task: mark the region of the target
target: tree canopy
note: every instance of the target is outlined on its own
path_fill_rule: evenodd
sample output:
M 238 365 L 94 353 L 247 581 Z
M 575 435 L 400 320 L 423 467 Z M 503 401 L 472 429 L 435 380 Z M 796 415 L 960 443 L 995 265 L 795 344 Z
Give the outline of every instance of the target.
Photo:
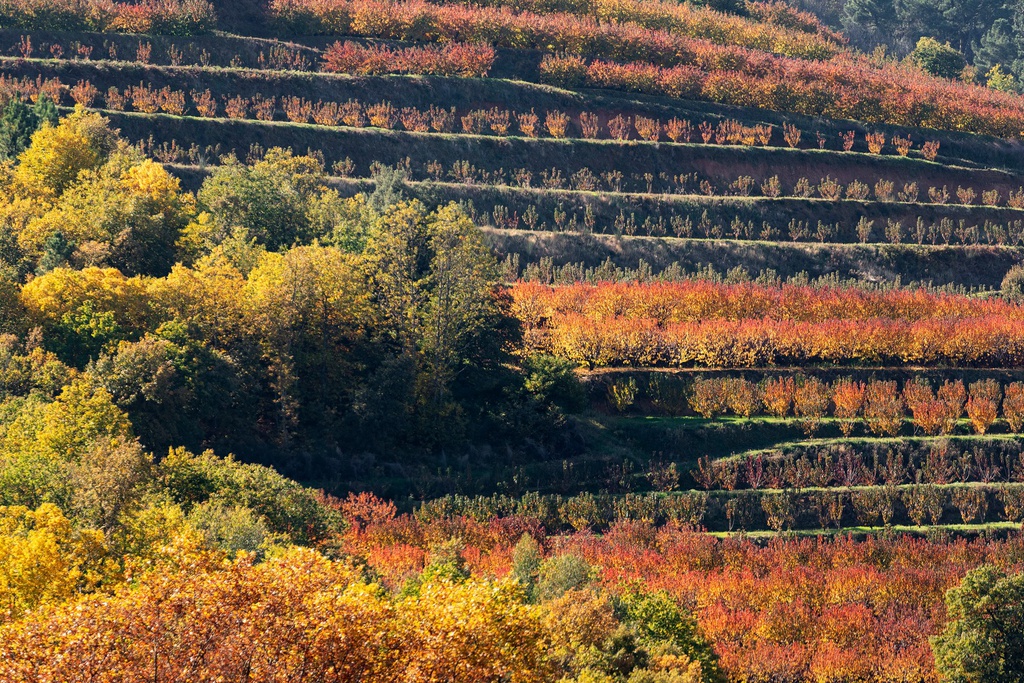
M 952 683 L 1018 683 L 1024 680 L 1024 574 L 1008 575 L 993 566 L 986 566 L 968 573 L 959 586 L 950 589 L 945 596 L 949 621 L 944 632 L 932 640 L 937 668 L 943 679 Z

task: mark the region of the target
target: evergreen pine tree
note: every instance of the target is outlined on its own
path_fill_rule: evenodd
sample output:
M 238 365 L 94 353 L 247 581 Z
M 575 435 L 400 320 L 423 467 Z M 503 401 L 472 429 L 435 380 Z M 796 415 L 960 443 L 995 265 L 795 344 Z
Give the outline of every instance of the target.
M 378 213 L 383 213 L 389 207 L 399 203 L 405 199 L 404 186 L 405 174 L 400 168 L 384 166 L 373 175 L 375 187 L 368 200 L 369 205 Z
M 37 269 L 37 274 L 42 275 L 56 268 L 67 265 L 69 259 L 75 248 L 75 244 L 66 239 L 62 231 L 58 230 L 48 237 L 44 245 L 44 252 L 39 262 Z
M 56 106 L 53 100 L 47 94 L 41 94 L 38 99 L 33 109 L 37 122 L 37 128 L 43 126 L 46 122 L 53 126 L 57 126 L 59 122 L 59 114 Z
M 32 135 L 38 127 L 38 119 L 35 112 L 18 96 L 14 96 L 7 103 L 0 115 L 0 159 L 14 159 L 29 146 Z

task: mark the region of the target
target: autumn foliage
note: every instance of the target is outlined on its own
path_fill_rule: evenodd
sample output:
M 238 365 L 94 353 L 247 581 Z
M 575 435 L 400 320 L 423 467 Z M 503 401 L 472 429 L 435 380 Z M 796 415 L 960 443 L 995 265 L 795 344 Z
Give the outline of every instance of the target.
M 819 25 L 806 22 L 794 29 L 786 25 L 788 17 L 769 9 L 760 15 L 765 21 L 731 15 L 705 8 L 642 0 L 574 2 L 511 2 L 507 0 L 490 0 L 471 7 L 457 3 L 383 2 L 376 0 L 274 0 L 271 7 L 276 21 L 288 28 L 311 33 L 346 34 L 417 41 L 443 41 L 454 39 L 490 42 L 502 47 L 533 47 L 584 54 L 593 51 L 607 55 L 656 55 L 661 59 L 678 59 L 691 44 L 705 45 L 721 54 L 730 54 L 721 46 L 735 45 L 809 59 L 824 59 L 839 52 L 838 38 Z
M 726 285 L 703 281 L 671 283 L 632 283 L 578 284 L 554 287 L 523 281 L 512 288 L 514 312 L 525 325 L 528 345 L 591 367 L 623 365 L 730 366 L 748 367 L 825 362 L 852 364 L 904 363 L 1007 367 L 1024 360 L 1024 321 L 1020 307 L 1001 300 L 978 301 L 962 296 L 903 290 L 885 292 L 797 286 Z
M 209 551 L 184 548 L 128 586 L 37 611 L 0 629 L 0 677 L 13 683 L 43 680 L 86 681 L 101 676 L 143 680 L 238 678 L 273 680 L 304 674 L 325 681 L 539 681 L 577 672 L 599 671 L 614 633 L 642 648 L 646 671 L 636 661 L 626 666 L 642 673 L 671 672 L 693 682 L 720 680 L 708 663 L 721 668 L 726 680 L 820 680 L 823 671 L 841 681 L 936 680 L 927 637 L 943 626 L 942 595 L 970 569 L 989 562 L 1013 570 L 1021 552 L 1020 539 L 937 542 L 907 537 L 776 539 L 762 545 L 741 537 L 718 539 L 671 524 L 659 529 L 641 521 L 619 521 L 600 537 L 587 532 L 550 537 L 535 527 L 529 536 L 511 517 L 478 521 L 466 516 L 420 518 L 390 512 L 340 536 L 341 549 L 368 565 L 380 583 L 371 582 L 357 566 L 304 549 L 291 549 L 260 563 L 245 554 L 230 562 Z M 532 603 L 523 594 L 537 584 L 547 597 Z M 679 605 L 692 605 L 692 625 L 679 617 Z M 694 644 L 705 638 L 713 646 L 712 660 Z M 364 497 L 359 510 L 387 505 Z
M 11 683 L 41 680 L 87 681 L 99 675 L 129 680 L 223 679 L 284 680 L 301 675 L 320 681 L 392 681 L 483 680 L 538 681 L 543 677 L 544 641 L 538 610 L 519 602 L 514 584 L 477 582 L 457 584 L 442 580 L 424 585 L 417 594 L 394 601 L 344 563 L 332 563 L 312 551 L 294 550 L 261 565 L 244 557 L 224 567 L 193 564 L 145 576 L 138 586 L 107 597 L 86 598 L 73 608 L 45 610 L 25 624 L 7 628 L 0 646 L 0 677 Z
M 387 3 L 374 0 L 333 0 L 329 1 L 280 0 L 273 6 L 278 19 L 294 30 L 424 42 L 476 41 L 506 48 L 538 48 L 549 52 L 541 66 L 542 79 L 564 87 L 586 86 L 619 89 L 836 118 L 992 134 L 1007 137 L 1019 137 L 1024 119 L 1024 104 L 1014 95 L 926 76 L 918 70 L 901 66 L 876 67 L 865 57 L 834 49 L 835 45 L 805 32 L 788 32 L 767 23 L 751 31 L 726 29 L 727 22 L 703 22 L 699 29 L 679 31 L 679 26 L 693 23 L 675 15 L 700 14 L 700 10 L 671 9 L 652 2 L 639 18 L 618 3 L 614 22 L 570 14 L 516 12 L 504 7 L 473 7 L 422 2 Z M 750 40 L 758 30 L 779 36 L 773 40 Z M 774 49 L 791 56 L 771 54 Z
M 323 67 L 325 71 L 332 72 L 371 75 L 377 74 L 404 73 L 445 76 L 481 77 L 486 75 L 494 60 L 494 51 L 490 46 L 456 43 L 450 43 L 441 47 L 427 45 L 423 46 L 394 49 L 382 46 L 363 46 L 348 41 L 335 43 L 325 51 Z
M 0 6 L 0 23 L 6 28 L 17 28 L 33 30 L 76 30 L 183 35 L 208 32 L 216 26 L 213 5 L 206 0 L 144 0 L 137 2 L 120 2 L 112 0 L 10 0 Z
M 369 683 L 938 683 L 928 638 L 947 623 L 942 594 L 976 566 L 1024 567 L 1024 463 L 1020 441 L 1004 434 L 1024 430 L 1024 385 L 1012 371 L 1024 364 L 1024 308 L 1009 298 L 966 296 L 916 289 L 722 283 L 698 278 L 560 285 L 505 279 L 465 205 L 431 209 L 400 198 L 416 181 L 375 165 L 375 193 L 345 196 L 319 156 L 253 148 L 245 163 L 227 155 L 194 193 L 86 108 L 105 96 L 84 80 L 73 88 L 39 78 L 29 96 L 70 93 L 80 107 L 62 121 L 41 123 L 0 171 L 0 213 L 7 226 L 0 303 L 0 681 L 14 683 L 185 681 L 365 681 Z M 273 7 L 291 26 L 428 42 L 414 48 L 337 42 L 324 53 L 327 70 L 356 74 L 413 73 L 477 78 L 490 72 L 498 46 L 559 48 L 547 65 L 590 85 L 595 66 L 577 53 L 605 53 L 601 78 L 640 77 L 636 89 L 656 92 L 666 72 L 680 91 L 725 102 L 757 80 L 766 101 L 807 108 L 803 86 L 827 71 L 835 110 L 888 120 L 900 103 L 875 102 L 843 79 L 862 67 L 820 23 L 781 4 L 749 3 L 750 20 L 687 5 L 632 0 L 484 0 L 473 5 L 359 0 L 278 0 Z M 474 105 L 418 108 L 387 100 L 326 102 L 307 93 L 213 95 L 198 83 L 191 100 L 201 115 L 407 130 L 416 134 L 465 132 L 460 145 L 483 133 L 598 137 L 603 122 L 614 139 L 728 144 L 769 145 L 774 128 L 617 114 Z M 591 448 L 594 431 L 616 440 L 638 423 L 636 412 L 661 412 L 650 450 L 682 448 L 613 464 Z M 106 91 L 106 105 L 179 116 L 187 112 L 185 91 L 142 82 Z M 943 111 L 974 106 L 961 128 L 1017 124 L 954 94 L 960 86 L 923 81 Z M 463 160 L 430 166 L 437 181 L 473 182 L 479 171 Z M 636 372 L 622 368 L 771 366 L 764 371 Z M 595 173 L 572 174 L 573 190 L 600 194 Z M 276 462 L 288 476 L 331 483 L 333 496 L 254 462 Z M 844 188 L 827 175 L 817 187 L 823 198 L 839 202 Z M 814 138 L 786 123 L 781 136 L 795 147 Z M 800 440 L 775 447 L 758 441 L 773 431 Z M 387 501 L 369 492 L 380 485 L 410 493 Z M 601 398 L 581 418 L 588 382 Z M 560 170 L 541 178 L 544 190 L 561 189 Z M 755 180 L 742 175 L 732 188 L 747 197 Z M 862 201 L 868 186 L 849 184 L 845 197 Z M 712 438 L 744 434 L 706 455 Z M 494 204 L 494 223 L 520 219 Z M 920 115 L 918 100 L 903 100 L 908 120 Z
M 814 116 L 857 119 L 862 121 L 975 132 L 1007 137 L 1019 137 L 1024 111 L 1019 97 L 976 86 L 937 80 L 903 68 L 878 69 L 850 57 L 838 57 L 825 63 L 766 56 L 749 58 L 739 66 L 720 70 L 714 60 L 695 60 L 684 65 L 670 66 L 644 61 L 619 62 L 601 59 L 585 60 L 579 57 L 548 55 L 540 67 L 545 81 L 558 85 L 598 87 L 791 112 Z

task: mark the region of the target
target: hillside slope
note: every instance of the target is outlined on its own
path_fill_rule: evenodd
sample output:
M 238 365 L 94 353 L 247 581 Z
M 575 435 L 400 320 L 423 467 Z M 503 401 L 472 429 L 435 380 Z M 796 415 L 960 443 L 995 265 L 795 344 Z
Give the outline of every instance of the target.
M 937 683 L 941 680 L 1009 680 L 1004 660 L 954 657 L 963 625 L 960 584 L 998 596 L 1020 590 L 1024 550 L 1024 98 L 852 49 L 844 36 L 784 3 L 737 0 L 5 0 L 0 6 L 0 679 L 5 683 L 195 680 L 530 683 Z M 933 641 L 954 654 L 935 658 Z

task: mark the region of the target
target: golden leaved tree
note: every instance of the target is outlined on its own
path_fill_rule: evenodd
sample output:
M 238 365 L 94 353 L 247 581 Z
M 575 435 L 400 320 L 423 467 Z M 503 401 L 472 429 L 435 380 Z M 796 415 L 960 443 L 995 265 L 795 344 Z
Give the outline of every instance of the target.
M 107 678 L 123 680 L 315 680 L 324 683 L 359 681 L 370 683 L 449 681 L 456 683 L 487 683 L 497 680 L 526 683 L 548 679 L 546 644 L 538 607 L 522 604 L 516 584 L 469 580 L 460 584 L 443 581 L 423 585 L 417 595 L 395 600 L 343 562 L 331 562 L 310 550 L 293 549 L 258 565 L 247 555 L 219 568 L 204 563 L 146 574 L 131 588 L 119 589 L 113 597 L 82 599 L 74 605 L 40 611 L 29 620 L 0 629 L 0 678 L 8 683 L 45 679 L 72 682 Z
M 33 510 L 22 506 L 0 507 L 0 622 L 18 618 L 30 610 L 41 605 L 56 605 L 70 598 L 80 590 L 94 588 L 111 570 L 102 532 L 79 529 L 54 504 L 44 504 Z

